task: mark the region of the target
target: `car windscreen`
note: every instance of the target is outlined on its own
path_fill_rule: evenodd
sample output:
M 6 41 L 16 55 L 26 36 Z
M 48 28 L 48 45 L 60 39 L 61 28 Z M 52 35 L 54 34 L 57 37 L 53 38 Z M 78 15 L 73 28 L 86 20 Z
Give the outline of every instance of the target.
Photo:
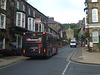
M 71 43 L 77 43 L 75 41 L 71 41 Z

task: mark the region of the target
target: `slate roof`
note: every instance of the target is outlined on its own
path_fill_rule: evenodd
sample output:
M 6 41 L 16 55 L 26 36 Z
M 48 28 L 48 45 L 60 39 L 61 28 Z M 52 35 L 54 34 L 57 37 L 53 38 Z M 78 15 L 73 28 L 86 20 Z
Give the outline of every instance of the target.
M 48 19 L 48 23 L 51 24 L 62 24 L 58 22 L 51 19 Z

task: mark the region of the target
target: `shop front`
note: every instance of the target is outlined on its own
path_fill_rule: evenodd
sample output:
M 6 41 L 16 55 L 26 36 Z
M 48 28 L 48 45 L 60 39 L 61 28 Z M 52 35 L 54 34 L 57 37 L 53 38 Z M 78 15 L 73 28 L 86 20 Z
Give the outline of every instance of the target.
M 15 26 L 13 26 L 13 31 L 9 31 L 12 33 L 12 42 L 13 46 L 12 49 L 14 53 L 14 55 L 21 55 L 22 53 L 22 43 L 23 33 L 29 30 L 26 29 L 21 27 Z

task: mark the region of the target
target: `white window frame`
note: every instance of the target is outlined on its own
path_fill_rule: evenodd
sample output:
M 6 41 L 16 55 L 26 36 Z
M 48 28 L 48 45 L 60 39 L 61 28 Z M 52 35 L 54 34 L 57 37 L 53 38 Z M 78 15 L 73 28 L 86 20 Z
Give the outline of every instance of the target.
M 35 31 L 35 22 L 34 18 L 28 17 L 28 30 L 33 31 Z
M 41 32 L 43 32 L 43 24 L 41 22 Z
M 22 27 L 21 26 L 21 14 L 18 13 L 17 15 L 18 19 L 17 18 L 18 26 Z
M 0 16 L 0 27 L 1 29 L 5 29 L 6 27 L 6 15 L 1 13 Z M 3 22 L 4 20 L 3 26 L 1 26 L 1 21 L 2 23 L 1 19 L 1 16 L 3 16 L 4 18 Z
M 25 14 L 22 14 L 22 27 L 25 28 Z
M 35 11 L 33 11 L 33 17 L 35 17 Z
M 24 13 L 21 12 L 17 12 L 16 15 L 16 26 L 17 26 L 25 28 L 25 22 L 26 24 L 25 20 L 25 16 L 26 17 Z M 18 25 L 18 14 L 20 14 L 20 25 Z M 23 20 L 23 16 L 24 14 L 24 18 Z
M 92 22 L 98 22 L 98 9 L 97 8 L 93 8 L 92 11 Z
M 93 31 L 92 34 L 92 39 L 93 43 L 99 43 L 99 32 L 97 31 Z
M 25 11 L 25 5 L 23 3 L 23 11 Z
M 17 9 L 19 9 L 19 1 L 17 1 Z
M 31 10 L 32 9 L 28 8 L 28 15 L 30 15 Z
M 5 10 L 6 10 L 6 0 L 1 0 L 1 8 Z M 4 1 L 4 4 L 2 4 L 2 1 Z
M 99 0 L 90 0 L 93 2 L 97 2 Z
M 41 28 L 42 28 L 41 24 L 38 24 L 38 32 L 41 32 Z
M 48 32 L 50 33 L 50 28 L 48 28 Z
M 33 25 L 32 23 L 33 27 L 33 31 L 35 32 L 35 19 L 33 19 Z
M 43 33 L 45 30 L 44 29 L 45 25 L 43 23 L 42 28 Z

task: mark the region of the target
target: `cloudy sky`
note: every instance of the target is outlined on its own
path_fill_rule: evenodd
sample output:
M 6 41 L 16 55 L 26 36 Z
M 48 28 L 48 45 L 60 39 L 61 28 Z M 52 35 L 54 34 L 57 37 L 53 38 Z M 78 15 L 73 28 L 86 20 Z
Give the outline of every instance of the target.
M 29 5 L 30 4 L 41 12 L 45 15 L 50 17 L 54 17 L 55 21 L 57 21 L 61 23 L 77 23 L 78 21 L 83 19 L 85 14 L 84 11 L 85 6 L 84 3 L 85 0 L 28 0 Z

